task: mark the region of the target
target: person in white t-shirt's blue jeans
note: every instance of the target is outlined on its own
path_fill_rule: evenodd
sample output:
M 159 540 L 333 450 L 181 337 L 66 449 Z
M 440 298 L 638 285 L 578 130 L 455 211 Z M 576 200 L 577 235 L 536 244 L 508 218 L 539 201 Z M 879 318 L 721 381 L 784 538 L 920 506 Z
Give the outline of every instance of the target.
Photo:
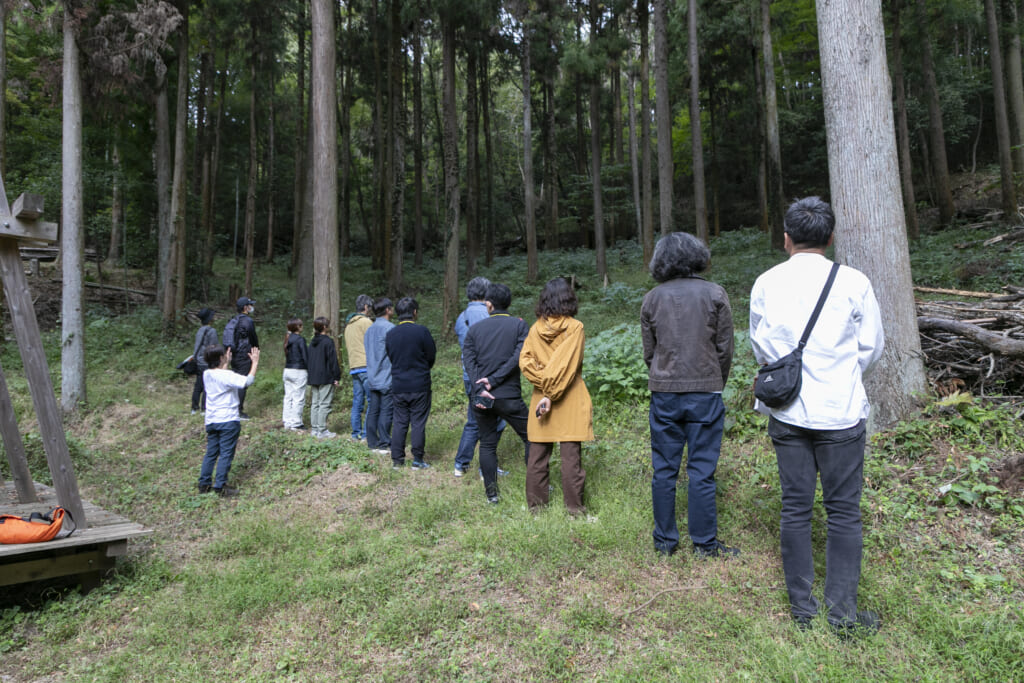
M 203 459 L 198 482 L 199 493 L 214 492 L 223 497 L 237 495 L 237 490 L 227 486 L 227 479 L 235 452 L 240 431 L 239 392 L 252 384 L 257 370 L 260 353 L 259 347 L 252 348 L 248 354 L 250 365 L 247 375 L 240 375 L 230 369 L 232 351 L 220 344 L 205 349 L 205 358 L 209 367 L 203 374 L 206 396 L 205 428 L 207 435 L 207 448 Z

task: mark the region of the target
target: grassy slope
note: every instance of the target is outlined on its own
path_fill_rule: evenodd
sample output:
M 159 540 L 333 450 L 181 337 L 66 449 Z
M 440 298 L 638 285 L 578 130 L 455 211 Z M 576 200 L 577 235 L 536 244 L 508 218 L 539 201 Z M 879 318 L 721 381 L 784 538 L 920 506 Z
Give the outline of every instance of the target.
M 1024 436 L 1005 411 L 979 407 L 962 430 L 942 412 L 879 438 L 867 468 L 865 561 L 861 600 L 884 615 L 882 634 L 846 645 L 820 625 L 805 635 L 789 623 L 777 544 L 779 499 L 774 460 L 761 420 L 747 410 L 752 359 L 741 332 L 729 391 L 730 425 L 718 474 L 721 537 L 744 551 L 737 561 L 700 562 L 683 552 L 664 560 L 651 551 L 646 405 L 595 399 L 596 441 L 584 447 L 589 517 L 572 520 L 561 507 L 556 464 L 552 505 L 536 517 L 525 511 L 521 449 L 507 437 L 501 444 L 502 504 L 487 506 L 479 479 L 449 473 L 464 414 L 457 346 L 439 328 L 439 262 L 407 274 L 440 349 L 426 449 L 433 470 L 394 472 L 385 459 L 343 439 L 323 444 L 279 429 L 283 324 L 292 313 L 286 278 L 278 267 L 259 271 L 259 328 L 267 353 L 246 405 L 256 419 L 245 425 L 231 477 L 244 496 L 230 502 L 194 493 L 204 439 L 201 417 L 187 414 L 191 385 L 172 370 L 190 344 L 190 329 L 171 342 L 158 341 L 152 311 L 107 320 L 94 314 L 89 323 L 89 408 L 68 430 L 84 495 L 155 529 L 152 538 L 135 545 L 115 577 L 93 593 L 37 593 L 0 613 L 0 680 L 250 680 L 901 680 L 1024 680 L 1021 555 L 1023 510 L 990 492 L 985 510 L 944 504 L 933 491 L 943 481 L 981 482 L 987 471 L 967 472 L 979 460 L 1021 450 Z M 600 331 L 637 318 L 640 297 L 649 285 L 634 244 L 609 251 L 614 287 L 603 293 L 591 273 L 591 252 L 544 255 L 541 277 L 584 273 L 580 316 L 593 340 Z M 754 277 L 774 261 L 757 234 L 737 232 L 714 243 L 714 278 L 729 288 L 739 329 L 745 328 L 746 296 Z M 48 477 L 15 351 L 8 344 L 1 354 L 38 480 Z M 935 257 L 957 240 L 939 235 L 921 245 L 915 271 L 922 284 L 956 286 L 955 267 Z M 525 285 L 522 259 L 509 258 L 483 273 L 513 286 L 513 311 L 528 320 L 538 287 Z M 345 266 L 342 298 L 380 290 L 380 277 L 357 259 Z M 330 426 L 344 435 L 351 392 L 340 392 Z M 815 520 L 820 574 L 823 570 L 823 512 Z M 52 369 L 60 368 L 56 336 L 47 338 Z M 1007 273 L 989 272 L 994 281 L 1022 268 L 1010 258 Z M 686 488 L 682 485 L 678 510 L 684 525 Z

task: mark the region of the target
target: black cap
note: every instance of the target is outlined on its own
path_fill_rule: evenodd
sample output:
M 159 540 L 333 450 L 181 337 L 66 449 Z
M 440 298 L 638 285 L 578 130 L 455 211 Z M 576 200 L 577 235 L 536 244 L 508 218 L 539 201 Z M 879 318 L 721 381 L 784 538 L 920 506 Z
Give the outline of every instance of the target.
M 203 308 L 198 312 L 197 317 L 204 325 L 209 323 L 213 318 L 215 314 L 215 310 L 208 308 Z
M 255 305 L 256 301 L 250 298 L 246 297 L 242 297 L 237 300 L 236 305 L 240 309 L 248 305 Z

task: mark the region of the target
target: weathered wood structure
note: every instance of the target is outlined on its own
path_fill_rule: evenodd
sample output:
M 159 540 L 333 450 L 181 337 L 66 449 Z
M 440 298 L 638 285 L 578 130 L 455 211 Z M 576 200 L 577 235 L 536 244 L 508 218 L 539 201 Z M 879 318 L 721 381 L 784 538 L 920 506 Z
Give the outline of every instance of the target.
M 32 544 L 0 545 L 0 585 L 74 574 L 97 578 L 125 551 L 128 538 L 150 533 L 144 528 L 82 501 L 43 347 L 42 340 L 19 250 L 19 244 L 47 244 L 57 240 L 57 224 L 39 221 L 44 205 L 39 195 L 23 194 L 10 209 L 0 177 L 0 277 L 26 375 L 54 488 L 32 482 L 6 379 L 0 367 L 0 434 L 10 467 L 12 485 L 3 484 L 0 512 L 22 516 L 60 505 L 69 511 L 79 530 L 68 538 Z

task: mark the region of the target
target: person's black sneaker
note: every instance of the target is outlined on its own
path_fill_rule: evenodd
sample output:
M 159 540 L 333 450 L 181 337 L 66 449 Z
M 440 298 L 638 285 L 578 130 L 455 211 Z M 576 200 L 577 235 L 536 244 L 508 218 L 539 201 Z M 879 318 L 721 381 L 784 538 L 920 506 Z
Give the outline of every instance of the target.
M 659 555 L 663 557 L 670 557 L 676 553 L 678 546 L 666 547 L 657 547 L 656 545 L 656 550 Z
M 493 505 L 497 505 L 499 502 L 499 496 L 497 495 L 489 495 L 487 498 L 488 503 Z
M 212 486 L 207 484 L 197 484 L 198 493 L 202 494 L 206 494 L 212 492 Z
M 239 412 L 239 420 L 242 421 L 248 421 L 251 419 L 249 415 L 243 412 Z
M 431 465 L 422 460 L 414 460 L 411 465 L 412 469 L 427 469 L 431 467 Z
M 810 631 L 813 625 L 813 617 L 804 615 L 805 616 L 793 616 L 793 622 L 800 631 Z
M 840 639 L 847 640 L 855 637 L 871 635 L 878 632 L 880 622 L 878 614 L 872 611 L 858 611 L 854 621 L 846 621 L 835 623 L 830 622 L 830 626 L 834 632 Z
M 397 461 L 393 460 L 392 463 L 392 469 L 397 470 L 399 470 L 404 469 L 405 465 L 405 461 Z
M 222 498 L 233 497 L 238 496 L 238 489 L 226 486 L 220 488 L 213 488 L 212 491 Z
M 694 555 L 702 559 L 736 556 L 740 555 L 739 548 L 729 547 L 716 539 L 710 543 L 705 545 L 693 544 L 693 551 Z

